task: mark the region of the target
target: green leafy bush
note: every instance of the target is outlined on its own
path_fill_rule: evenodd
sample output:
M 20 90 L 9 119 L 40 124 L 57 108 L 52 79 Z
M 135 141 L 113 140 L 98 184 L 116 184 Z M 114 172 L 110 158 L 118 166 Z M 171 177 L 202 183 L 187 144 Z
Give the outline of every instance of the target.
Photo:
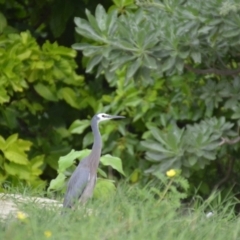
M 76 55 L 75 51 L 65 47 L 59 46 L 56 43 L 52 44 L 47 41 L 41 48 L 37 43 L 35 39 L 31 36 L 29 32 L 23 32 L 19 34 L 14 33 L 1 35 L 0 40 L 0 52 L 1 58 L 0 62 L 1 70 L 0 79 L 2 83 L 0 91 L 1 95 L 0 103 L 10 102 L 10 97 L 16 92 L 20 93 L 23 92 L 31 87 L 43 98 L 49 101 L 57 102 L 60 98 L 64 100 L 73 107 L 80 108 L 79 103 L 75 102 L 77 97 L 76 92 L 64 85 L 75 87 L 83 86 L 83 77 L 76 74 L 74 70 L 77 66 L 73 59 Z M 28 102 L 31 99 L 24 99 L 23 103 L 30 109 L 33 114 L 38 111 L 41 111 L 43 108 L 39 103 L 34 106 Z
M 86 71 L 94 73 L 98 77 L 104 75 L 110 86 L 116 89 L 115 93 L 102 96 L 103 103 L 108 104 L 105 108 L 117 112 L 125 110 L 132 120 L 130 133 L 122 132 L 126 143 L 123 148 L 121 159 L 131 159 L 131 164 L 126 163 L 126 170 L 129 175 L 140 170 L 153 174 L 159 171 L 163 172 L 171 168 L 182 168 L 184 176 L 190 176 L 195 171 L 194 180 L 195 187 L 203 180 L 210 188 L 222 185 L 220 178 L 228 179 L 230 174 L 222 169 L 232 170 L 232 161 L 238 170 L 240 166 L 236 160 L 240 150 L 238 146 L 239 110 L 239 59 L 237 54 L 239 47 L 239 8 L 237 0 L 230 3 L 216 0 L 211 2 L 174 0 L 166 2 L 158 0 L 150 2 L 145 0 L 136 2 L 135 8 L 121 8 L 117 3 L 107 11 L 101 5 L 97 6 L 94 16 L 86 9 L 87 20 L 82 17 L 75 17 L 76 32 L 84 38 L 81 43 L 74 43 L 73 48 L 82 52 L 85 57 Z M 209 171 L 201 171 L 208 165 Z M 211 173 L 212 181 L 206 181 Z M 139 145 L 141 136 L 145 141 Z M 114 155 L 118 156 L 119 152 L 114 150 Z M 220 177 L 217 173 L 221 169 Z M 212 162 L 218 160 L 216 164 Z
M 184 176 L 189 176 L 190 189 L 194 189 L 202 182 L 200 190 L 207 195 L 213 188 L 225 185 L 229 187 L 239 181 L 240 164 L 237 160 L 240 153 L 239 144 L 239 65 L 239 4 L 237 0 L 227 2 L 222 0 L 204 1 L 197 0 L 151 1 L 113 0 L 114 6 L 108 1 L 103 2 L 104 7 L 98 4 L 94 14 L 91 13 L 98 3 L 90 0 L 80 4 L 71 0 L 67 6 L 61 1 L 55 0 L 51 3 L 43 2 L 35 8 L 28 1 L 23 4 L 12 2 L 8 5 L 1 3 L 1 10 L 6 17 L 0 14 L 0 41 L 1 65 L 0 76 L 2 84 L 0 88 L 0 118 L 1 134 L 5 139 L 17 132 L 20 138 L 31 142 L 32 146 L 28 154 L 28 159 L 44 154 L 44 161 L 42 178 L 50 180 L 56 177 L 57 160 L 74 149 L 84 149 L 89 147 L 92 142 L 91 131 L 87 132 L 89 126 L 88 121 L 97 111 L 128 116 L 125 122 L 100 126 L 103 137 L 103 154 L 111 154 L 123 160 L 124 171 L 131 182 L 142 180 L 144 184 L 159 171 L 165 171 L 168 167 L 181 168 Z M 82 65 L 74 62 L 76 51 L 51 43 L 56 41 L 70 45 L 73 41 L 73 34 L 74 23 L 77 31 L 74 47 L 83 53 Z M 19 29 L 29 29 L 33 34 L 34 38 L 27 32 L 19 34 L 6 24 L 8 22 Z M 74 71 L 78 68 L 81 73 L 87 68 L 86 81 Z M 49 15 L 45 18 L 39 17 L 47 11 Z M 87 4 L 89 6 L 85 16 L 83 10 Z M 159 135 L 163 141 L 155 138 L 154 133 Z M 75 22 L 68 21 L 76 15 Z M 142 141 L 149 146 L 142 146 Z M 146 170 L 151 174 L 145 175 Z
M 157 202 L 157 206 L 164 203 L 171 202 L 172 207 L 178 209 L 176 208 L 181 207 L 182 201 L 182 200 L 187 198 L 189 191 L 189 184 L 187 180 L 183 177 L 181 176 L 181 172 L 178 170 L 170 169 L 170 170 L 165 173 L 167 174 L 163 174 L 158 171 L 154 175 L 158 181 L 156 184 L 156 180 L 149 183 L 150 188 L 150 192 L 154 193 L 157 197 L 156 196 Z
M 150 127 L 150 133 L 153 137 L 153 139 L 147 138 L 147 140 L 142 142 L 142 145 L 147 149 L 146 158 L 154 163 L 151 168 L 147 170 L 148 173 L 161 171 L 163 172 L 173 168 L 182 169 L 185 176 L 189 176 L 190 172 L 199 169 L 203 168 L 210 163 L 209 161 L 215 160 L 220 149 L 220 143 L 219 139 L 224 136 L 232 135 L 236 135 L 231 129 L 233 124 L 226 122 L 224 118 L 217 119 L 213 117 L 212 119 L 206 120 L 194 125 L 187 125 L 186 129 L 179 129 L 177 126 L 170 128 L 168 132 L 164 131 L 161 131 L 155 127 Z
M 18 134 L 14 134 L 5 139 L 0 135 L 0 148 L 1 152 L 0 157 L 0 163 L 1 167 L 0 176 L 0 182 L 7 181 L 11 183 L 11 185 L 15 185 L 19 184 L 19 180 L 33 187 L 41 185 L 43 186 L 45 184 L 38 178 L 42 173 L 42 168 L 41 168 L 44 163 L 44 155 L 38 155 L 31 159 L 29 159 L 26 152 L 30 150 L 32 143 L 28 141 L 18 138 Z
M 83 54 L 89 58 L 89 60 L 86 71 L 91 71 L 93 67 L 98 66 L 98 75 L 104 71 L 105 76 L 110 82 L 115 80 L 115 70 L 126 66 L 126 82 L 133 77 L 137 81 L 142 81 L 145 85 L 152 84 L 155 76 L 162 76 L 163 72 L 169 75 L 178 74 L 183 72 L 184 68 L 191 69 L 201 64 L 207 66 L 215 65 L 215 68 L 221 68 L 228 63 L 225 55 L 229 53 L 234 61 L 235 53 L 239 47 L 239 43 L 237 40 L 239 33 L 239 22 L 238 7 L 233 11 L 229 9 L 223 13 L 226 8 L 225 1 L 212 1 L 204 4 L 200 1 L 187 1 L 177 0 L 169 3 L 156 0 L 151 3 L 147 1 L 137 1 L 139 7 L 137 11 L 127 11 L 127 14 L 122 14 L 118 17 L 118 10 L 112 10 L 107 13 L 101 5 L 96 7 L 95 18 L 88 10 L 86 13 L 88 20 L 80 18 L 75 18 L 76 30 L 80 35 L 93 41 L 90 43 L 79 43 L 72 45 L 75 49 L 83 51 Z M 221 70 L 217 71 L 210 69 L 209 73 L 214 73 L 221 74 Z M 218 60 L 222 58 L 222 62 Z
M 88 92 L 84 87 L 84 78 L 75 72 L 77 65 L 74 60 L 76 56 L 76 52 L 72 49 L 60 46 L 56 43 L 51 43 L 47 40 L 41 48 L 29 32 L 16 33 L 10 32 L 1 34 L 0 39 L 0 96 L 0 117 L 1 134 L 3 138 L 10 139 L 13 134 L 17 132 L 29 145 L 28 149 L 22 149 L 18 159 L 16 156 L 11 164 L 5 163 L 4 172 L 1 173 L 1 183 L 7 178 L 8 174 L 15 176 L 16 182 L 18 177 L 34 185 L 37 179 L 42 174 L 44 169 L 49 169 L 48 166 L 56 170 L 57 165 L 57 159 L 71 149 L 70 143 L 71 129 L 67 130 L 70 123 L 77 118 L 77 110 L 82 109 L 87 106 L 87 102 L 81 101 L 80 95 L 87 100 Z M 39 167 L 35 161 L 41 161 L 41 171 L 37 174 L 34 169 Z M 18 153 L 17 143 L 14 143 L 14 155 Z M 61 118 L 66 111 L 70 117 L 66 119 Z M 16 174 L 17 168 L 22 169 L 22 173 Z M 22 151 L 29 150 L 29 154 L 26 154 Z M 4 151 L 2 150 L 6 158 L 10 160 Z M 30 168 L 31 164 L 33 164 L 32 174 Z M 34 159 L 40 155 L 41 158 Z M 16 167 L 14 164 L 20 164 Z M 67 136 L 69 140 L 65 140 Z M 55 174 L 49 170 L 51 174 Z M 29 167 L 27 161 L 29 161 Z

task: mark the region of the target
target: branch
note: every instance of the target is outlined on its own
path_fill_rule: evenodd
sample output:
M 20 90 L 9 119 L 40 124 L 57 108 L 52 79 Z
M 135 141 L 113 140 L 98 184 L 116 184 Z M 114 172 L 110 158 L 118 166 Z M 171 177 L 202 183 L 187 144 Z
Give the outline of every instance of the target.
M 224 178 L 223 178 L 216 184 L 215 185 L 213 189 L 215 190 L 217 189 L 228 180 L 232 172 L 233 167 L 234 163 L 234 160 L 233 159 L 229 159 L 228 164 L 228 169 Z
M 191 66 L 187 64 L 185 64 L 184 67 L 188 70 L 198 74 L 214 74 L 226 76 L 236 75 L 240 73 L 240 68 L 235 69 L 231 70 L 230 69 L 220 70 L 215 68 L 203 69 L 196 69 Z
M 223 144 L 227 144 L 232 145 L 240 141 L 240 136 L 236 138 L 231 140 L 227 138 L 220 138 L 223 140 L 217 145 L 222 146 Z

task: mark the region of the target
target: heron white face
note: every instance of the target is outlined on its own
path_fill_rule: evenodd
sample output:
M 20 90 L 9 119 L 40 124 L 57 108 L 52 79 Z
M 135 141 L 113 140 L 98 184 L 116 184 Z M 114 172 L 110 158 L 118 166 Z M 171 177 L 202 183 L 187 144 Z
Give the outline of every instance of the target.
M 104 113 L 100 113 L 96 115 L 98 123 L 99 122 L 101 122 L 107 120 L 121 118 L 126 118 L 122 116 L 117 116 L 111 115 Z
M 109 115 L 105 113 L 100 113 L 96 115 L 98 122 L 100 122 L 111 119 L 111 115 Z

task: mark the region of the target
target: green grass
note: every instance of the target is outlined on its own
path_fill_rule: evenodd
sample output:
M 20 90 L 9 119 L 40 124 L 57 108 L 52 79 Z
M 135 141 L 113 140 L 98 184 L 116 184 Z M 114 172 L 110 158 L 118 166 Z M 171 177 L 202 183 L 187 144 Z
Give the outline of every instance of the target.
M 150 193 L 148 188 L 141 189 L 136 187 L 125 186 L 119 186 L 116 195 L 110 199 L 104 200 L 93 200 L 89 202 L 85 208 L 80 208 L 76 210 L 61 214 L 61 209 L 51 207 L 50 209 L 40 208 L 33 203 L 21 206 L 21 210 L 27 213 L 28 217 L 24 221 L 11 217 L 1 222 L 0 227 L 0 239 L 15 240 L 38 240 L 45 239 L 68 240 L 111 240 L 109 239 L 118 240 L 147 240 L 154 239 L 158 240 L 162 239 L 171 240 L 204 240 L 215 239 L 213 240 L 240 239 L 240 219 L 234 215 L 233 207 L 234 199 L 230 198 L 223 200 L 220 199 L 218 194 L 208 201 L 197 205 L 194 210 L 183 211 L 177 210 L 175 206 L 169 201 L 165 200 L 159 203 Z M 215 212 L 214 217 L 206 218 L 205 211 L 212 210 Z M 49 238 L 43 233 L 50 230 L 51 234 Z M 88 214 L 90 208 L 93 213 Z

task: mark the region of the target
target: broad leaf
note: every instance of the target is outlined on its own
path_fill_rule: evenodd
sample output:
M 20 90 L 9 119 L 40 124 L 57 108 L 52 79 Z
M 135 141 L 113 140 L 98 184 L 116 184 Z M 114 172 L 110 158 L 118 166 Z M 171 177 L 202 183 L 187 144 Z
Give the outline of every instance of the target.
M 168 153 L 172 153 L 173 152 L 166 149 L 161 145 L 154 141 L 149 140 L 147 141 L 143 141 L 142 140 L 141 145 L 148 149 L 158 152 Z
M 95 14 L 96 16 L 96 20 L 99 27 L 102 31 L 105 31 L 106 29 L 106 12 L 102 5 L 98 4 L 96 8 Z
M 51 91 L 50 88 L 40 83 L 39 83 L 35 85 L 34 84 L 34 88 L 37 93 L 44 98 L 50 101 L 56 101 L 58 100 L 56 94 Z
M 10 136 L 6 139 L 5 146 L 5 148 L 7 148 L 15 142 L 16 142 L 18 138 L 18 134 L 14 134 Z
M 87 66 L 86 72 L 88 73 L 92 71 L 92 70 L 103 58 L 103 56 L 99 55 L 97 55 L 93 57 L 89 62 Z
M 19 177 L 21 179 L 29 180 L 30 179 L 31 173 L 30 169 L 26 166 L 24 165 L 20 165 L 12 162 L 10 163 L 5 163 L 4 165 L 5 171 L 6 169 L 7 174 Z
M 111 155 L 108 154 L 103 156 L 100 159 L 101 164 L 103 164 L 105 166 L 110 166 L 114 169 L 121 173 L 121 174 L 125 176 L 125 172 L 124 174 L 122 167 L 122 162 L 120 158 L 111 156 Z
M 64 174 L 63 173 L 59 173 L 57 177 L 58 178 L 56 178 L 52 180 L 51 181 L 49 186 L 47 190 L 48 191 L 52 190 L 57 191 L 62 190 L 65 185 L 65 178 L 66 178 Z
M 59 97 L 64 99 L 69 105 L 75 108 L 79 109 L 80 107 L 77 99 L 76 92 L 72 90 L 72 89 L 68 87 L 63 87 L 65 88 L 61 88 L 58 92 L 58 95 Z
M 24 152 L 20 151 L 17 147 L 10 147 L 4 151 L 4 156 L 11 162 L 12 162 L 22 165 L 28 165 L 28 161 L 27 156 Z
M 70 125 L 69 130 L 72 134 L 82 134 L 87 127 L 89 127 L 90 123 L 89 120 L 76 120 Z
M 133 77 L 133 76 L 139 68 L 141 64 L 140 60 L 138 59 L 135 60 L 131 63 L 130 64 L 128 67 L 126 74 L 126 79 L 128 80 Z
M 78 159 L 82 159 L 88 155 L 89 155 L 90 151 L 91 150 L 86 149 L 81 151 L 76 151 L 72 149 L 70 153 L 64 156 L 60 157 L 58 164 L 59 164 L 58 172 L 60 173 L 64 173 L 66 170 L 68 168 L 73 165 L 75 160 Z
M 106 179 L 98 179 L 97 182 L 96 186 L 94 190 L 94 198 L 107 198 L 112 197 L 116 190 L 116 188 L 114 184 L 114 181 Z

